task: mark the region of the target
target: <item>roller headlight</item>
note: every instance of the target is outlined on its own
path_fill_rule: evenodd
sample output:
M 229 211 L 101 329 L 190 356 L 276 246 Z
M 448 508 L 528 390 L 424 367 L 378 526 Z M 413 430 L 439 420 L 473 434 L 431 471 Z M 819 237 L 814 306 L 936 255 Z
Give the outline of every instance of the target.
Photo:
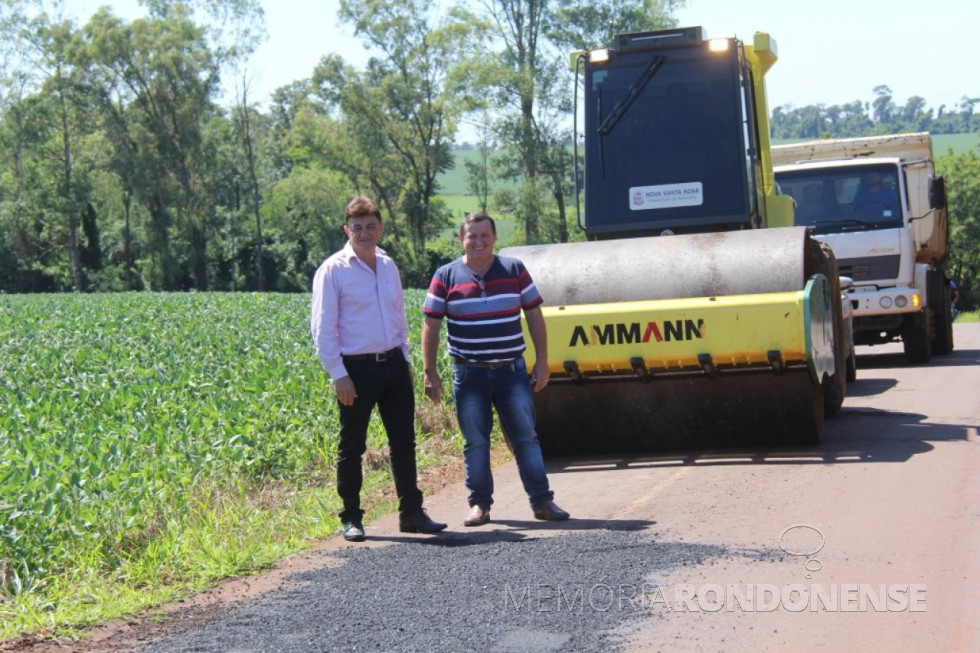
M 892 304 L 892 298 L 885 296 L 880 298 L 879 303 L 882 309 L 887 309 L 891 308 Z
M 896 307 L 900 308 L 904 308 L 908 305 L 908 300 L 903 294 L 895 298 L 895 303 Z

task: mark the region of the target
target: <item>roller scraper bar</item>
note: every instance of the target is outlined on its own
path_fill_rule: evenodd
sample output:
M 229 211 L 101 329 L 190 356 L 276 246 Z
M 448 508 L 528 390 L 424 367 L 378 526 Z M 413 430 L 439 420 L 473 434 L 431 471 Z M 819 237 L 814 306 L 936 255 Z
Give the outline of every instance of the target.
M 597 381 L 624 380 L 648 381 L 679 376 L 711 376 L 764 372 L 777 373 L 808 372 L 814 383 L 833 372 L 833 342 L 828 281 L 821 274 L 812 276 L 801 291 L 760 294 L 547 307 L 542 308 L 548 328 L 550 369 L 553 383 L 572 382 L 580 384 Z M 533 357 L 533 344 L 528 354 Z

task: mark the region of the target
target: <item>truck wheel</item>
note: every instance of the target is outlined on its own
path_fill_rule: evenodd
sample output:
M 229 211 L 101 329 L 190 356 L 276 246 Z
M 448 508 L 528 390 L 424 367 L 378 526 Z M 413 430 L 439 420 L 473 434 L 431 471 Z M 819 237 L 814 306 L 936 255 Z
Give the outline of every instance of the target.
M 927 327 L 930 310 L 927 308 L 913 315 L 907 316 L 902 328 L 902 340 L 905 353 L 911 364 L 927 364 L 931 358 L 931 341 L 929 331 Z
M 947 354 L 953 351 L 952 317 L 950 291 L 945 281 L 944 275 L 939 272 L 929 273 L 928 284 L 928 302 L 933 321 L 932 325 L 935 336 L 932 345 L 932 353 L 939 355 Z
M 846 365 L 847 353 L 850 349 L 849 343 L 844 343 L 844 334 L 843 315 L 839 273 L 836 257 L 830 247 L 824 243 L 811 239 L 812 252 L 814 257 L 815 272 L 823 274 L 827 279 L 833 308 L 833 334 L 835 354 L 835 369 L 834 374 L 823 379 L 823 388 L 824 412 L 825 417 L 833 417 L 839 413 L 846 395 L 846 382 L 847 378 Z

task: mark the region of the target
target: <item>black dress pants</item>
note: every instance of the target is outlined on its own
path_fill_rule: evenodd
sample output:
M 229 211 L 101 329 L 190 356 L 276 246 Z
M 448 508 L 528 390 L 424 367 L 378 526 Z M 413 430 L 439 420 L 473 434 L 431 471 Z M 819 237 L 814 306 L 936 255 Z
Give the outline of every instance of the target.
M 339 516 L 342 522 L 360 521 L 363 515 L 360 505 L 360 493 L 363 481 L 362 457 L 366 450 L 367 433 L 372 410 L 377 405 L 388 439 L 392 472 L 401 512 L 410 512 L 422 507 L 422 492 L 418 489 L 415 450 L 415 396 L 409 365 L 400 351 L 384 361 L 345 358 L 344 363 L 358 396 L 351 407 L 338 403 L 341 429 L 337 465 L 337 489 L 344 506 Z

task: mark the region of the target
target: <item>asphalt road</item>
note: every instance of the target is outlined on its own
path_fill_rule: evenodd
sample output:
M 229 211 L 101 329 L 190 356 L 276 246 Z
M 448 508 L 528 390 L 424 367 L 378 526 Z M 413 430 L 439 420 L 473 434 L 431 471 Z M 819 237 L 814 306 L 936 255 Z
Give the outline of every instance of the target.
M 955 325 L 956 351 L 925 366 L 907 366 L 899 345 L 859 349 L 859 372 L 839 417 L 827 422 L 823 444 L 809 448 L 746 448 L 605 459 L 552 461 L 550 476 L 558 503 L 574 515 L 565 525 L 534 522 L 512 463 L 498 469 L 493 520 L 486 528 L 464 529 L 465 491 L 460 483 L 426 499 L 432 517 L 451 522 L 448 532 L 438 536 L 408 537 L 398 533 L 394 515 L 367 525 L 368 543 L 350 546 L 337 537 L 267 575 L 233 583 L 174 608 L 155 626 L 115 625 L 88 643 L 91 648 L 157 651 L 461 650 L 488 651 L 616 650 L 785 650 L 824 647 L 830 650 L 980 650 L 980 554 L 980 324 Z

